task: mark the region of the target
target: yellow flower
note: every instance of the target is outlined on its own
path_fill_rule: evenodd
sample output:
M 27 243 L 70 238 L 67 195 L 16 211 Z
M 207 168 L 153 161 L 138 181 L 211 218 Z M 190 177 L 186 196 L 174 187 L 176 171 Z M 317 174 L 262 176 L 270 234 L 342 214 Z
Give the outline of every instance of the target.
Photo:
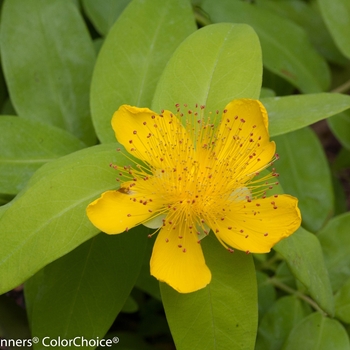
M 117 139 L 131 155 L 140 160 L 140 164 L 130 159 L 133 166 L 124 167 L 112 166 L 117 170 L 120 189 L 105 192 L 87 207 L 87 214 L 92 223 L 104 233 L 117 234 L 126 231 L 139 224 L 154 228 L 159 228 L 150 263 L 151 274 L 180 292 L 184 293 L 193 292 L 206 286 L 211 281 L 211 273 L 205 263 L 200 241 L 211 229 L 221 243 L 231 252 L 235 249 L 253 253 L 268 253 L 273 245 L 291 234 L 300 226 L 301 218 L 296 198 L 286 195 L 269 195 L 265 193 L 276 184 L 277 173 L 273 171 L 264 176 L 258 174 L 275 160 L 275 143 L 269 140 L 267 113 L 262 104 L 257 100 L 241 99 L 230 102 L 223 111 L 219 125 L 215 128 L 214 123 L 218 117 L 218 113 L 204 120 L 202 106 L 188 111 L 185 118 L 177 104 L 177 115 L 167 111 L 158 114 L 146 108 L 140 108 L 124 105 L 113 115 L 112 124 Z

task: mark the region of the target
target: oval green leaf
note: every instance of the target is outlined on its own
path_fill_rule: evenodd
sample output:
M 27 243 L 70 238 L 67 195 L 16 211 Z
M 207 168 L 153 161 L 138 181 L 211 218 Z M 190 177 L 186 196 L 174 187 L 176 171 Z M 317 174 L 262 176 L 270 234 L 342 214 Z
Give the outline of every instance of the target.
M 182 294 L 175 291 L 164 283 L 160 284 L 163 303 L 170 328 L 177 348 L 182 350 L 205 349 L 221 349 L 250 350 L 254 349 L 257 325 L 257 294 L 255 270 L 252 256 L 236 251 L 232 254 L 228 253 L 212 234 L 201 241 L 207 263 L 212 273 L 212 280 L 207 287 L 194 293 Z
M 96 29 L 101 35 L 106 36 L 116 20 L 131 0 L 117 0 L 119 1 L 111 0 L 98 1 L 92 0 L 82 0 L 82 3 L 84 10 Z
M 334 0 L 330 1 L 326 0 L 318 0 L 319 8 L 320 6 L 321 13 L 330 33 L 339 49 L 347 58 L 350 58 L 350 37 L 348 34 L 350 31 L 350 2 L 347 0 Z
M 24 2 L 20 0 L 5 1 L 2 11 L 1 34 L 1 49 L 2 63 L 12 102 L 19 116 L 53 125 L 69 131 L 89 145 L 96 143 L 96 138 L 90 117 L 89 102 L 89 89 L 92 72 L 95 61 L 95 53 L 92 41 L 83 20 L 76 7 L 72 1 L 52 0 L 53 1 L 29 0 Z
M 276 299 L 276 293 L 275 289 L 271 283 L 269 283 L 269 279 L 268 275 L 259 271 L 257 271 L 258 292 L 259 319 L 266 313 L 268 309 L 272 306 Z
M 334 315 L 334 303 L 332 290 L 320 243 L 316 236 L 301 228 L 299 228 L 294 234 L 275 245 L 274 249 L 283 256 L 295 277 L 307 288 L 311 296 L 324 311 L 330 315 Z
M 350 277 L 345 283 L 338 291 L 335 295 L 335 316 L 340 320 L 345 323 L 350 324 Z
M 350 112 L 349 110 L 332 117 L 327 120 L 329 126 L 333 133 L 341 144 L 347 149 L 350 150 Z
M 119 145 L 115 143 L 107 145 L 102 145 L 82 150 L 48 163 L 41 167 L 33 176 L 24 190 L 1 212 L 0 223 L 1 240 L 5 243 L 0 246 L 0 275 L 2 276 L 0 284 L 0 293 L 4 293 L 22 283 L 43 267 L 70 251 L 99 232 L 88 220 L 85 210 L 88 203 L 99 197 L 102 192 L 118 187 L 115 178 L 115 171 L 108 166 L 111 162 L 129 166 L 130 161 L 114 150 Z
M 327 225 L 318 233 L 318 237 L 322 246 L 324 257 L 334 291 L 338 290 L 350 276 L 350 237 L 349 233 L 350 221 L 350 212 L 336 217 L 329 221 Z
M 256 0 L 257 6 L 274 12 L 283 18 L 288 18 L 303 28 L 307 34 L 310 41 L 320 54 L 324 56 L 328 60 L 339 65 L 346 65 L 346 59 L 340 52 L 336 46 L 318 10 L 312 6 L 312 3 L 307 3 L 303 1 L 295 0 L 284 1 L 264 0 Z
M 257 341 L 255 350 L 280 350 L 293 327 L 307 315 L 309 310 L 300 300 L 294 296 L 286 296 L 277 300 L 264 316 L 259 325 Z
M 350 350 L 349 338 L 345 329 L 337 320 L 324 317 L 319 313 L 313 313 L 304 319 L 294 327 L 282 349 L 283 350 L 341 350 Z
M 345 110 L 350 108 L 350 96 L 336 93 L 321 93 L 317 94 L 297 95 L 282 97 L 278 97 L 262 98 L 261 100 L 268 112 L 270 124 L 269 127 L 270 135 L 275 136 L 287 133 L 304 127 L 337 114 Z
M 150 107 L 157 82 L 167 62 L 178 45 L 191 33 L 196 29 L 192 10 L 187 0 L 170 0 L 165 2 L 161 0 L 134 0 L 125 10 L 111 29 L 101 49 L 94 71 L 91 89 L 91 107 L 93 120 L 97 134 L 101 142 L 111 142 L 116 139 L 110 125 L 113 113 L 123 104 L 128 104 L 140 107 Z
M 32 334 L 40 339 L 46 337 L 72 339 L 76 337 L 84 337 L 88 339 L 102 338 L 107 332 L 125 303 L 134 285 L 142 263 L 147 240 L 147 229 L 142 226 L 133 229 L 120 235 L 110 236 L 102 233 L 81 245 L 73 251 L 48 265 L 25 283 L 25 294 Z M 40 342 L 34 345 L 34 349 L 45 349 L 44 345 Z M 57 346 L 58 350 L 65 347 Z
M 277 153 L 281 156 L 275 164 L 277 171 L 280 175 L 279 179 L 285 192 L 290 194 L 298 198 L 302 216 L 303 226 L 312 232 L 318 231 L 332 214 L 334 210 L 334 200 L 332 180 L 330 171 L 326 157 L 322 146 L 319 140 L 313 131 L 309 128 L 304 128 L 299 130 L 280 136 L 274 138 L 277 145 Z
M 330 83 L 330 76 L 329 69 L 325 61 L 315 50 L 309 42 L 305 32 L 301 28 L 290 21 L 267 11 L 249 3 L 241 1 L 223 0 L 204 0 L 200 6 L 209 14 L 210 19 L 215 23 L 222 22 L 245 23 L 252 26 L 257 33 L 260 39 L 263 55 L 263 62 L 265 67 L 288 81 L 305 93 L 320 92 L 327 89 Z
M 17 194 L 24 186 L 37 169 L 47 162 L 85 147 L 84 143 L 69 133 L 61 129 L 49 125 L 19 117 L 9 116 L 1 116 L 0 119 L 0 147 L 1 151 L 0 156 L 0 193 L 7 194 Z
M 205 104 L 207 112 L 214 112 L 218 110 L 223 110 L 227 103 L 236 98 L 258 98 L 260 93 L 262 74 L 261 50 L 257 35 L 248 25 L 228 24 L 217 24 L 202 28 L 191 35 L 179 46 L 166 67 L 158 84 L 152 104 L 153 110 L 159 111 L 163 109 L 174 110 L 176 103 L 192 106 Z

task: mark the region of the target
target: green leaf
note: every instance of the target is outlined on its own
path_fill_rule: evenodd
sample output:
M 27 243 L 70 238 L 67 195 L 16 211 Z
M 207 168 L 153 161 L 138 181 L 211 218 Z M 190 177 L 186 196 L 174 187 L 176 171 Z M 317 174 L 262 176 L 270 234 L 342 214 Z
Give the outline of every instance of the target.
M 33 336 L 43 339 L 43 337 L 72 339 L 78 336 L 90 339 L 102 338 L 108 330 L 125 303 L 134 285 L 142 263 L 147 240 L 147 229 L 142 226 L 116 236 L 109 236 L 102 233 L 86 242 L 68 254 L 46 266 L 25 283 L 26 304 L 29 311 L 29 320 Z M 35 349 L 45 349 L 44 345 L 40 343 L 34 346 Z
M 294 327 L 282 349 L 283 350 L 341 350 L 349 350 L 350 348 L 348 336 L 343 326 L 336 320 L 324 317 L 319 313 L 313 313 L 304 319 Z
M 350 31 L 350 2 L 347 0 L 334 0 L 330 1 L 326 0 L 318 0 L 319 8 L 320 6 L 321 13 L 330 33 L 339 49 L 347 58 L 350 58 L 350 37 L 348 34 Z
M 0 194 L 0 213 L 5 210 L 4 208 L 5 204 L 9 203 L 14 197 L 14 195 L 12 195 Z
M 133 0 L 125 10 L 111 29 L 101 49 L 94 71 L 91 90 L 91 105 L 93 120 L 99 139 L 103 142 L 110 142 L 116 139 L 110 125 L 113 113 L 123 104 L 128 104 L 140 107 L 150 107 L 157 82 L 167 62 L 178 45 L 191 33 L 196 29 L 193 14 L 188 0 L 170 0 L 165 2 L 161 0 Z
M 342 171 L 346 171 L 350 166 L 350 151 L 344 148 L 342 148 L 337 155 L 337 156 L 332 164 L 332 169 L 338 176 L 340 175 Z
M 334 191 L 334 200 L 335 198 L 334 205 L 334 216 L 336 216 L 344 213 L 347 212 L 347 201 L 345 189 L 341 181 L 336 175 L 332 174 L 333 187 Z
M 84 143 L 79 140 L 69 133 L 61 129 L 42 123 L 18 117 L 8 116 L 1 116 L 0 119 L 0 147 L 1 151 L 0 156 L 0 193 L 7 194 L 17 194 L 25 185 L 34 172 L 44 164 L 54 159 L 85 147 Z
M 154 299 L 161 300 L 161 296 L 158 281 L 154 277 L 150 275 L 150 261 L 153 248 L 153 241 L 149 239 L 147 244 L 146 251 L 140 273 L 136 282 L 135 286 L 144 292 L 145 292 L 152 296 Z
M 282 97 L 263 98 L 261 101 L 268 111 L 270 127 L 269 128 L 271 137 L 287 133 L 304 127 L 337 114 L 349 108 L 350 108 L 350 96 L 336 93 L 318 93 L 320 94 L 297 95 Z
M 300 300 L 294 296 L 286 296 L 277 300 L 264 316 L 259 325 L 257 341 L 255 350 L 280 350 L 293 327 L 305 317 L 310 311 Z
M 260 100 L 262 98 L 275 97 L 276 95 L 274 91 L 272 89 L 266 88 L 263 87 L 261 90 L 260 96 Z
M 214 22 L 224 22 L 245 23 L 252 26 L 257 33 L 260 39 L 263 55 L 263 62 L 265 67 L 288 81 L 305 93 L 320 92 L 327 89 L 330 83 L 330 76 L 329 69 L 325 61 L 314 49 L 309 42 L 305 32 L 301 28 L 290 21 L 246 2 L 227 0 L 203 0 L 202 7 L 209 15 L 210 19 Z
M 309 3 L 297 0 L 282 1 L 266 0 L 256 0 L 255 2 L 257 6 L 274 12 L 281 17 L 290 19 L 304 29 L 307 34 L 310 41 L 320 54 L 322 54 L 327 60 L 340 65 L 345 65 L 347 61 L 344 56 L 340 53 L 327 29 L 319 12 L 316 8 L 312 7 Z
M 331 283 L 334 291 L 336 291 L 343 285 L 346 280 L 350 278 L 350 237 L 349 233 L 350 221 L 350 212 L 336 217 L 329 221 L 327 225 L 317 234 L 322 247 L 327 268 L 329 272 Z
M 10 99 L 8 97 L 3 104 L 1 110 L 1 115 L 8 115 L 12 116 L 16 115 L 16 112 L 14 108 Z
M 152 105 L 153 110 L 159 111 L 163 109 L 174 110 L 175 103 L 188 104 L 192 108 L 197 104 L 206 106 L 206 112 L 221 110 L 234 98 L 258 98 L 260 93 L 262 75 L 261 52 L 258 39 L 254 31 L 248 25 L 232 24 L 217 24 L 202 28 L 194 33 L 183 42 L 178 48 L 167 65 L 157 86 Z
M 177 348 L 182 350 L 207 349 L 217 349 L 254 350 L 257 322 L 257 295 L 255 271 L 252 256 L 239 251 L 229 254 L 216 239 L 212 234 L 201 241 L 207 263 L 212 273 L 212 281 L 207 287 L 194 293 L 180 294 L 165 284 L 160 284 L 163 303 L 170 328 Z
M 293 274 L 308 290 L 311 296 L 325 312 L 330 315 L 334 315 L 334 304 L 332 290 L 320 243 L 315 235 L 312 234 L 300 227 L 294 234 L 278 243 L 274 248 L 279 253 L 280 253 L 287 262 Z
M 350 324 L 350 277 L 345 283 L 338 291 L 335 295 L 335 316 L 340 320 L 345 323 L 346 323 Z
M 132 0 L 117 0 L 119 1 L 111 0 L 98 1 L 92 0 L 82 0 L 82 4 L 85 11 L 88 17 L 94 25 L 97 30 L 101 35 L 106 36 L 108 32 L 116 20 L 130 2 Z
M 283 96 L 292 95 L 295 91 L 295 87 L 287 81 L 281 77 L 265 68 L 263 70 L 263 84 L 262 82 L 263 87 L 268 88 L 276 92 L 277 91 L 279 96 Z M 276 93 L 274 95 L 270 96 L 260 96 L 260 98 L 271 97 L 275 97 Z
M 30 180 L 26 188 L 7 206 L 0 218 L 0 232 L 2 244 L 0 248 L 0 275 L 2 276 L 0 284 L 0 293 L 4 293 L 22 283 L 44 266 L 67 253 L 99 232 L 89 221 L 84 210 L 89 202 L 99 197 L 102 192 L 118 187 L 115 180 L 115 171 L 109 167 L 110 162 L 126 165 L 130 164 L 130 160 L 114 150 L 119 145 L 115 143 L 107 145 L 102 145 L 82 150 L 48 163 L 41 167 Z
M 138 311 L 138 305 L 134 298 L 133 297 L 129 295 L 129 296 L 126 300 L 126 301 L 123 306 L 121 310 L 121 312 L 126 313 L 134 313 Z
M 332 117 L 327 120 L 329 126 L 333 133 L 339 141 L 346 149 L 350 150 L 350 111 L 348 110 L 344 112 L 339 114 Z
M 276 299 L 276 293 L 275 289 L 271 283 L 269 283 L 269 278 L 267 274 L 257 271 L 258 293 L 259 319 L 266 313 L 268 309 L 272 306 Z
M 69 0 L 29 0 L 24 2 L 20 0 L 5 1 L 2 10 L 1 35 L 1 49 L 2 63 L 12 102 L 19 116 L 29 119 L 44 122 L 64 129 L 69 131 L 89 145 L 94 144 L 96 140 L 90 117 L 89 104 L 89 89 L 93 66 L 95 61 L 95 54 L 92 42 L 82 18 L 73 2 Z
M 328 164 L 322 145 L 312 129 L 308 128 L 305 128 L 280 136 L 274 138 L 280 158 L 275 164 L 277 171 L 280 175 L 279 179 L 285 192 L 298 198 L 302 217 L 302 223 L 304 227 L 313 232 L 318 231 L 324 224 L 334 211 L 334 199 L 332 181 L 330 170 Z
M 276 270 L 275 276 L 275 279 L 292 288 L 292 289 L 296 289 L 297 288 L 296 284 L 297 282 L 292 273 L 286 261 L 282 261 L 278 266 Z

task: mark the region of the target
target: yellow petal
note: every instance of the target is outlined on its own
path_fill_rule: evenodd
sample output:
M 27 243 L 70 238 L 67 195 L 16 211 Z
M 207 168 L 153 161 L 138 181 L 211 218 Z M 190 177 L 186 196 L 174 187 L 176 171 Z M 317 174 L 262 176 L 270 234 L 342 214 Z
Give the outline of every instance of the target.
M 273 196 L 262 199 L 257 199 L 250 202 L 246 201 L 234 202 L 229 206 L 225 207 L 226 216 L 222 220 L 210 219 L 207 222 L 220 241 L 222 241 L 233 248 L 244 251 L 254 253 L 265 253 L 270 251 L 272 247 L 282 239 L 289 236 L 299 228 L 301 221 L 301 217 L 300 212 L 297 206 L 297 199 L 288 195 L 278 195 L 277 197 Z
M 234 100 L 227 105 L 222 116 L 222 120 L 218 129 L 217 140 L 214 150 L 219 161 L 222 160 L 230 159 L 230 168 L 233 170 L 235 178 L 239 180 L 252 175 L 264 169 L 270 162 L 275 154 L 275 143 L 269 141 L 267 112 L 263 105 L 257 100 L 243 99 Z
M 139 108 L 126 105 L 122 105 L 114 114 L 112 120 L 112 125 L 117 139 L 126 149 L 131 154 L 141 160 L 146 162 L 156 168 L 161 168 L 176 165 L 177 160 L 171 157 L 176 154 L 176 149 L 180 147 L 183 149 L 184 145 L 192 148 L 192 142 L 189 138 L 185 129 L 182 125 L 178 118 L 168 111 L 164 111 L 159 115 L 147 108 Z
M 195 232 L 192 233 L 184 231 L 185 225 L 180 225 L 178 229 L 167 228 L 166 226 L 161 229 L 154 245 L 150 264 L 151 268 L 151 274 L 159 280 L 165 282 L 180 293 L 188 293 L 196 291 L 205 287 L 211 281 L 211 273 L 205 262 L 201 247 Z
M 141 196 L 137 196 L 137 194 L 128 194 L 123 192 L 123 189 L 116 191 L 108 191 L 103 193 L 101 197 L 89 204 L 87 208 L 87 216 L 94 225 L 102 231 L 109 234 L 117 234 L 126 231 L 151 217 L 157 209 L 157 207 L 153 203 L 148 201 L 145 206 L 143 203 L 148 199 Z M 142 202 L 140 204 L 140 198 Z

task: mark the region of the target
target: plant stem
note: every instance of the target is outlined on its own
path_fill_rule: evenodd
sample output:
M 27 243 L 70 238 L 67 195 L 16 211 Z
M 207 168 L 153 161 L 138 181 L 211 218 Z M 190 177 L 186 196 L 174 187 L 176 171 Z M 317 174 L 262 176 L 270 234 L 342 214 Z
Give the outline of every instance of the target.
M 321 314 L 325 316 L 327 315 L 318 305 L 315 301 L 306 295 L 292 288 L 275 278 L 270 278 L 270 283 L 274 285 L 276 287 L 292 295 L 294 295 L 302 300 L 306 302 L 317 311 L 321 313 Z
M 349 89 L 350 91 L 350 80 L 348 80 L 348 81 L 341 85 L 331 91 L 331 92 L 336 93 L 343 93 L 348 91 Z

